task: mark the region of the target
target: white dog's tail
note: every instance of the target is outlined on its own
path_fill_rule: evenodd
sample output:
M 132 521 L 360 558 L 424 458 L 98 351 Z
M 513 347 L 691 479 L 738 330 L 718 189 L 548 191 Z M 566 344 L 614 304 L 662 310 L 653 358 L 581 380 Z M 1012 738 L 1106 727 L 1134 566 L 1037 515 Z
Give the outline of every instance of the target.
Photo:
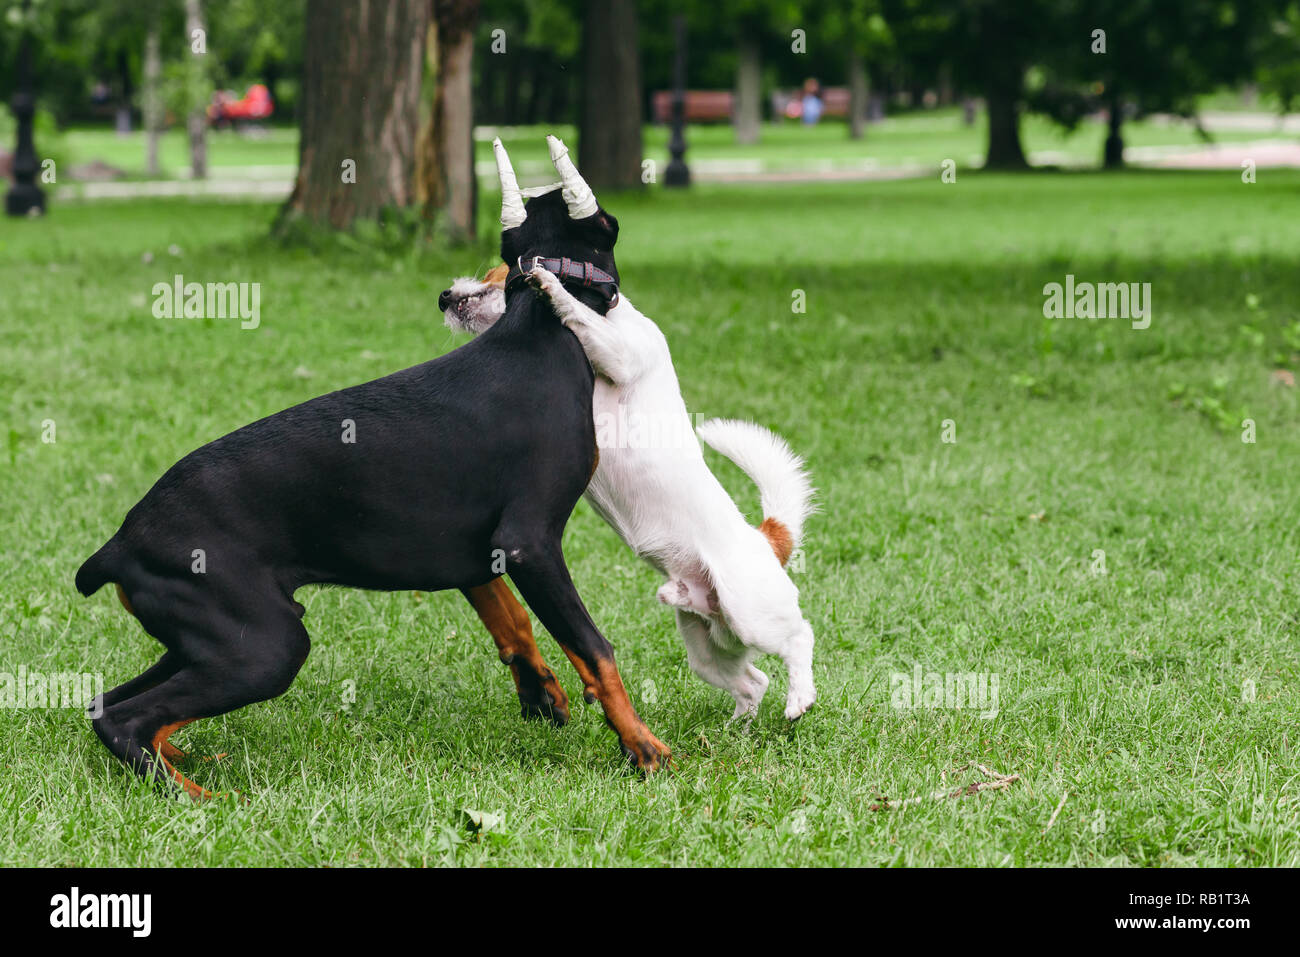
M 783 439 L 767 429 L 752 422 L 736 420 L 712 419 L 700 424 L 695 431 L 705 443 L 732 461 L 748 475 L 758 487 L 764 519 L 760 529 L 768 538 L 779 560 L 784 564 L 801 540 L 804 522 L 814 510 L 812 499 L 814 491 L 802 459 L 794 453 Z

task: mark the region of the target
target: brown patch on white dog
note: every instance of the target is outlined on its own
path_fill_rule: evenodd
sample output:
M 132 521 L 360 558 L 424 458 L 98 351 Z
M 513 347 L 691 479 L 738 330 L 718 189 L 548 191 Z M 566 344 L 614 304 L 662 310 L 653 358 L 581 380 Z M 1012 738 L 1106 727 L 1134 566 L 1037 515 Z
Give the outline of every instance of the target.
M 786 565 L 793 550 L 793 537 L 788 527 L 783 523 L 772 517 L 766 517 L 757 529 L 768 539 L 775 555 L 782 566 Z

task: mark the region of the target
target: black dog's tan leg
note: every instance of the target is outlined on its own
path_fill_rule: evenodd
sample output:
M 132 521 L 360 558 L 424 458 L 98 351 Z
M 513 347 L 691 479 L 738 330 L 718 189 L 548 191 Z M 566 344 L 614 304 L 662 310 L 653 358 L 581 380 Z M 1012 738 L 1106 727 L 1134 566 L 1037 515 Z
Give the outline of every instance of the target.
M 192 723 L 195 719 L 188 719 L 176 723 L 169 727 L 164 729 L 165 733 L 155 736 L 155 750 L 158 750 L 166 761 L 173 763 L 190 759 L 191 755 L 171 743 L 170 736 L 180 729 Z M 215 755 L 201 757 L 199 760 L 206 762 L 223 760 L 227 755 L 226 751 Z
M 615 664 L 612 647 L 594 625 L 572 583 L 558 542 L 519 547 L 505 544 L 508 571 L 524 598 L 543 624 L 564 649 L 577 669 L 586 689 L 600 701 L 608 724 L 618 734 L 624 754 L 641 770 L 652 771 L 668 763 L 671 753 L 669 748 L 653 735 L 637 714 L 629 698 Z
M 570 718 L 567 696 L 536 645 L 527 612 L 514 596 L 504 579 L 498 578 L 484 585 L 462 590 L 494 639 L 502 662 L 510 667 L 524 718 L 546 717 L 559 726 L 567 724 Z

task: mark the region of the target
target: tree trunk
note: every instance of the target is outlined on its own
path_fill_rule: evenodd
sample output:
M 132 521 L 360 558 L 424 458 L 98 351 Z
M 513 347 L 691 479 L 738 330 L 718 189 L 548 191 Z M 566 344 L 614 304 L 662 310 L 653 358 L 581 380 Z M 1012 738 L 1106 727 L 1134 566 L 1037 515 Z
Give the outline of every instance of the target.
M 414 172 L 425 42 L 430 13 L 428 0 L 391 0 L 387 3 L 358 4 L 350 0 L 308 0 L 304 25 L 304 59 L 300 117 L 299 169 L 295 186 L 281 213 L 344 230 L 360 218 L 377 218 L 385 208 L 410 206 L 415 200 Z
M 472 86 L 473 31 L 467 29 L 452 44 L 443 44 L 442 69 L 439 96 L 443 135 L 442 157 L 447 193 L 445 208 L 453 235 L 456 239 L 472 240 L 476 234 L 476 179 L 474 165 Z
M 191 159 L 191 178 L 196 179 L 205 179 L 207 174 L 207 86 L 204 81 L 206 52 L 199 54 L 191 51 L 189 65 L 189 111 L 187 122 Z M 185 0 L 187 42 L 192 42 L 196 31 L 206 31 L 199 0 Z
M 886 103 L 884 93 L 873 91 L 868 93 L 868 105 L 867 109 L 869 122 L 874 123 L 882 122 L 885 118 L 886 113 L 885 108 Z
M 987 91 L 986 100 L 989 123 L 988 145 L 985 168 L 992 169 L 1009 169 L 1026 168 L 1028 164 L 1022 149 L 1019 134 L 1019 93 L 1001 89 Z
M 433 7 L 434 20 L 429 27 L 429 53 L 435 85 L 430 121 L 421 133 L 417 163 L 417 192 L 427 220 L 433 220 L 443 213 L 447 232 L 453 241 L 472 240 L 476 234 L 476 202 L 477 184 L 474 169 L 472 90 L 473 31 L 478 16 L 479 0 L 435 0 Z
M 146 172 L 154 178 L 160 174 L 159 157 L 159 140 L 163 119 L 160 86 L 161 65 L 159 28 L 156 20 L 151 22 L 147 35 L 143 68 L 143 120 L 146 133 Z
M 583 39 L 585 72 L 583 84 L 580 129 L 580 171 L 592 188 L 611 187 L 641 187 L 642 141 L 642 111 L 636 0 L 587 0 Z
M 526 124 L 537 124 L 543 122 L 544 118 L 541 113 L 542 95 L 546 85 L 546 72 L 548 65 L 547 54 L 541 51 L 529 51 L 529 91 L 525 108 Z
M 953 69 L 950 63 L 944 62 L 939 66 L 937 85 L 937 105 L 942 106 L 950 106 L 954 101 Z
M 733 123 L 736 142 L 742 144 L 753 144 L 759 141 L 761 129 L 761 48 L 758 38 L 752 30 L 742 28 L 738 40 Z
M 1009 5 L 992 3 L 974 7 L 975 23 L 972 39 L 979 45 L 983 59 L 981 76 L 988 121 L 988 146 L 984 168 L 1023 169 L 1028 166 L 1020 141 L 1019 119 L 1026 67 L 1021 58 L 1023 54 L 1018 39 L 1026 28 L 1015 20 L 1015 14 L 1020 8 Z
M 574 93 L 573 89 L 575 78 L 571 71 L 563 71 L 552 82 L 553 97 L 549 117 L 552 122 L 573 122 L 576 110 Z
M 1122 136 L 1123 108 L 1122 102 L 1118 96 L 1111 96 L 1108 105 L 1108 135 L 1104 143 L 1103 166 L 1107 169 L 1121 169 L 1124 165 L 1123 151 L 1124 145 Z
M 279 111 L 279 81 L 282 70 L 281 62 L 277 59 L 269 59 L 263 67 L 263 79 L 271 97 L 273 111 Z
M 522 65 L 523 57 L 518 52 L 504 57 L 498 57 L 498 61 L 504 61 L 505 83 L 505 97 L 504 124 L 510 126 L 521 125 L 520 93 Z
M 115 113 L 115 130 L 117 134 L 122 135 L 131 133 L 131 104 L 133 91 L 130 64 L 126 51 L 122 50 L 118 57 L 118 70 L 121 83 L 121 98 Z
M 861 139 L 864 133 L 867 107 L 868 91 L 867 74 L 862 56 L 856 52 L 850 52 L 848 60 L 849 108 L 849 135 L 851 139 Z

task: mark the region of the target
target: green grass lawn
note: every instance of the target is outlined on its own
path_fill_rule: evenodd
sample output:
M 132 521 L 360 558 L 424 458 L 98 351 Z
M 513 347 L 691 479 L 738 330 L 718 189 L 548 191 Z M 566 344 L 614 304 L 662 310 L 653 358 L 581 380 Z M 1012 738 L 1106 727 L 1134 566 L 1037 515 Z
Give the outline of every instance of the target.
M 183 729 L 175 743 L 225 760 L 186 767 L 202 785 L 248 796 L 196 806 L 155 796 L 111 758 L 75 709 L 0 710 L 0 864 L 179 865 L 330 864 L 1300 865 L 1298 528 L 1300 420 L 1296 391 L 1272 375 L 1300 353 L 1300 173 L 1267 173 L 1247 187 L 1234 171 L 1214 174 L 1044 174 L 791 187 L 726 187 L 603 198 L 623 224 L 618 252 L 626 293 L 664 328 L 692 411 L 756 419 L 783 434 L 809 462 L 821 496 L 796 581 L 816 636 L 817 707 L 793 728 L 782 719 L 783 669 L 765 658 L 773 685 L 751 729 L 726 725 L 731 699 L 692 676 L 669 615 L 652 599 L 659 580 L 581 503 L 565 537 L 573 574 L 647 724 L 676 750 L 676 770 L 643 780 L 625 768 L 597 708 L 583 708 L 574 672 L 541 629 L 538 641 L 576 704 L 567 729 L 521 721 L 507 669 L 461 596 L 303 589 L 314 652 L 286 696 Z M 160 650 L 106 589 L 87 601 L 73 591 L 72 576 L 169 464 L 200 444 L 292 403 L 425 360 L 464 342 L 442 326 L 434 300 L 451 277 L 493 264 L 493 248 L 393 256 L 337 243 L 314 255 L 263 241 L 270 206 L 155 202 L 54 207 L 49 218 L 0 227 L 0 430 L 0 672 L 97 672 L 108 688 L 152 664 Z M 234 320 L 155 320 L 149 291 L 178 272 L 190 280 L 261 282 L 261 328 L 242 332 Z M 1145 331 L 1122 320 L 1044 319 L 1042 287 L 1070 273 L 1080 281 L 1151 282 L 1153 320 Z M 997 674 L 1000 712 L 892 707 L 892 674 L 924 672 Z M 873 812 L 870 805 L 945 788 L 943 773 L 973 760 L 1021 779 L 1006 790 Z M 709 452 L 715 471 L 755 518 L 758 496 L 739 470 Z M 467 808 L 502 816 L 495 830 L 475 836 L 464 825 Z M 1242 443 L 1244 418 L 1254 420 L 1257 442 Z M 807 313 L 791 313 L 796 289 L 806 293 Z
M 253 134 L 224 130 L 210 130 L 208 139 L 209 163 L 213 171 L 231 176 L 249 173 L 249 167 L 268 166 L 296 167 L 298 155 L 298 132 L 295 128 L 270 127 Z M 145 177 L 146 137 L 140 130 L 122 136 L 110 128 L 71 128 L 57 139 L 69 162 L 80 163 L 98 159 L 123 170 L 133 177 Z M 190 165 L 189 141 L 184 127 L 173 127 L 159 137 L 159 165 L 163 177 L 175 176 Z

